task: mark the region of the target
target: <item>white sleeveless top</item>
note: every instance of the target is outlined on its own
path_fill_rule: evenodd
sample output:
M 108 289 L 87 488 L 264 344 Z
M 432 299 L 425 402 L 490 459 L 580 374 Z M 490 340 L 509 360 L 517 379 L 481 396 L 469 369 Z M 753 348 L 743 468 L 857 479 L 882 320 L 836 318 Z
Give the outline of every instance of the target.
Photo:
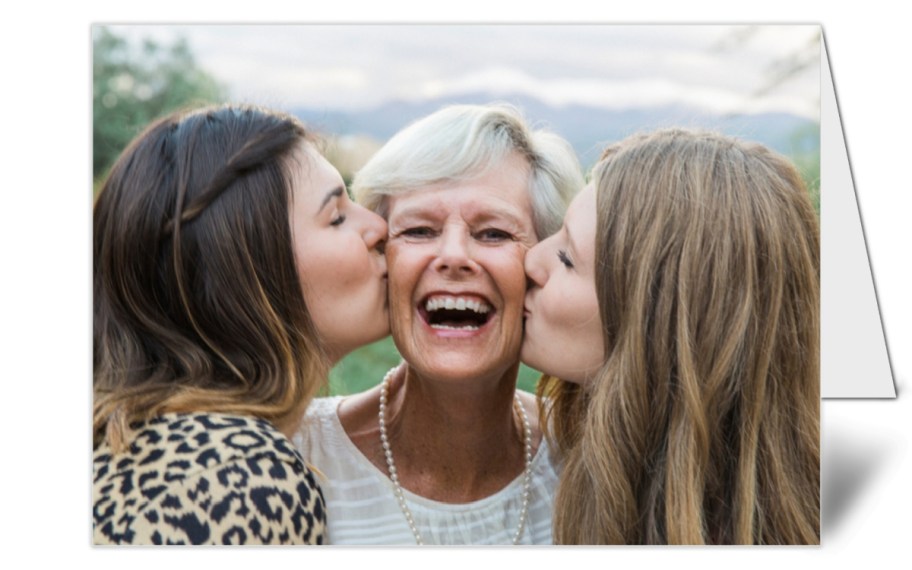
M 327 524 L 326 538 L 329 544 L 367 545 L 415 545 L 416 541 L 396 500 L 392 481 L 360 452 L 344 431 L 337 412 L 342 396 L 314 399 L 293 441 L 308 465 L 318 469 L 317 476 L 325 497 Z M 512 544 L 512 537 L 518 527 L 521 504 L 522 479 L 521 475 L 492 496 L 467 504 L 450 504 L 427 499 L 403 489 L 410 510 L 425 544 L 466 544 L 479 545 Z M 532 463 L 532 476 L 527 521 L 520 544 L 551 544 L 552 508 L 558 477 L 547 443 L 543 438 Z

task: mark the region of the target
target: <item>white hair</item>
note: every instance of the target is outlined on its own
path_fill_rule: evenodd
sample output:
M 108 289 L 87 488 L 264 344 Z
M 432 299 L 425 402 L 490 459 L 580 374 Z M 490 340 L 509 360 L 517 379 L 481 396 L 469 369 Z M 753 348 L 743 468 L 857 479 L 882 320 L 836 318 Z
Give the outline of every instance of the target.
M 387 196 L 418 190 L 435 183 L 472 179 L 499 165 L 512 153 L 519 153 L 530 166 L 529 194 L 533 212 L 533 226 L 539 239 L 543 239 L 559 230 L 568 204 L 584 183 L 578 159 L 569 143 L 559 136 L 546 130 L 532 130 L 515 107 L 501 104 L 448 106 L 411 124 L 394 135 L 367 163 L 356 175 L 351 186 L 355 199 L 368 208 L 386 217 Z

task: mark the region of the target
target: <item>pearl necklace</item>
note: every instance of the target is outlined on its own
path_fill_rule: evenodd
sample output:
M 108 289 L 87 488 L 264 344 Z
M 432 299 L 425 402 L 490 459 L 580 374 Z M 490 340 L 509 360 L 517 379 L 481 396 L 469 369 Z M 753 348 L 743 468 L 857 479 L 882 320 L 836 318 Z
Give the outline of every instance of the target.
M 385 419 L 385 412 L 388 400 L 389 383 L 393 374 L 398 368 L 398 366 L 389 370 L 382 380 L 380 393 L 379 418 L 380 437 L 388 468 L 389 476 L 394 486 L 394 492 L 401 510 L 415 538 L 418 545 L 425 545 L 408 506 L 398 476 L 394 462 L 388 438 Z M 523 479 L 522 501 L 518 526 L 512 540 L 514 545 L 518 544 L 524 532 L 528 510 L 531 484 L 532 444 L 531 428 L 523 405 L 517 392 L 515 395 L 515 406 L 519 413 L 522 420 L 523 428 L 525 461 Z

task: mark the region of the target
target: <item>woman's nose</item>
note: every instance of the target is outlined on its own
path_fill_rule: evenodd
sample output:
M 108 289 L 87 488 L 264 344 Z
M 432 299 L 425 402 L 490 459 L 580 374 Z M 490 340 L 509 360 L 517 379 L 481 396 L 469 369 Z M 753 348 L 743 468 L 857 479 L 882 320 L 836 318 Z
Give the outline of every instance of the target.
M 534 286 L 541 287 L 545 284 L 548 275 L 543 256 L 548 245 L 548 240 L 537 244 L 527 251 L 524 262 L 524 267 L 528 280 L 528 287 Z
M 382 254 L 385 248 L 384 248 L 388 235 L 388 229 L 386 221 L 380 216 L 375 213 L 358 205 L 364 218 L 364 222 L 362 228 L 362 237 L 369 249 L 375 249 Z
M 446 227 L 440 236 L 439 249 L 434 265 L 435 270 L 457 274 L 472 274 L 478 271 L 479 267 L 471 255 L 470 237 L 466 228 Z

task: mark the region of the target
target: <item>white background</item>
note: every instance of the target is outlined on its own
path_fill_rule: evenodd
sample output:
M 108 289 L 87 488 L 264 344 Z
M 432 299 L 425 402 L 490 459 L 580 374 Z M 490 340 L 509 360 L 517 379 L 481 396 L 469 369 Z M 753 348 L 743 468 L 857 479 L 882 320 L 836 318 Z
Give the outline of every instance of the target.
M 429 2 L 371 2 L 333 1 L 330 6 L 275 1 L 202 3 L 161 0 L 134 7 L 125 2 L 37 3 L 5 13 L 0 39 L 2 63 L 2 156 L 4 198 L 0 210 L 0 243 L 3 249 L 2 352 L 3 453 L 0 540 L 5 567 L 42 565 L 151 568 L 210 565 L 233 567 L 275 565 L 309 567 L 337 564 L 462 567 L 480 562 L 521 567 L 549 567 L 590 564 L 617 568 L 657 564 L 678 567 L 753 568 L 815 566 L 839 567 L 885 565 L 908 559 L 912 476 L 909 453 L 912 400 L 905 392 L 910 374 L 910 226 L 910 142 L 908 21 L 888 3 L 874 0 L 837 7 L 833 2 L 769 0 L 743 7 L 711 1 L 612 3 L 595 12 L 582 1 L 564 0 L 545 12 L 531 11 L 518 2 L 498 9 L 492 1 L 469 1 L 428 8 Z M 94 549 L 90 547 L 90 439 L 91 309 L 90 264 L 91 174 L 90 23 L 95 22 L 428 22 L 445 20 L 462 22 L 745 23 L 818 23 L 823 24 L 899 396 L 898 400 L 823 402 L 823 546 L 818 548 L 614 549 L 601 548 L 497 549 L 446 549 L 445 553 L 412 549 L 170 549 Z

